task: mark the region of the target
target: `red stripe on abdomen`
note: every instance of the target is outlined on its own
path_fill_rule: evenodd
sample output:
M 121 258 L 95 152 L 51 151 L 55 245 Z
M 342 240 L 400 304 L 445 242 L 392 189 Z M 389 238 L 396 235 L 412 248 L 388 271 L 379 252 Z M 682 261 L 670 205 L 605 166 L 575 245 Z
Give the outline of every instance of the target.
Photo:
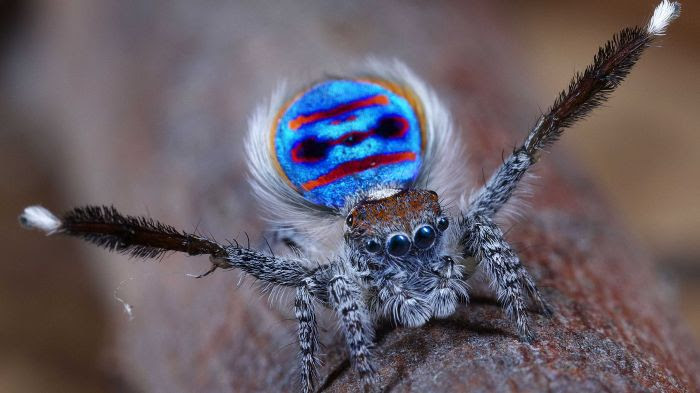
M 329 184 L 337 180 L 355 173 L 361 172 L 365 170 L 382 166 L 392 164 L 408 161 L 414 161 L 416 158 L 416 153 L 412 152 L 399 152 L 395 153 L 379 154 L 352 161 L 345 162 L 337 166 L 325 174 L 313 180 L 308 181 L 302 184 L 302 188 L 306 191 L 310 191 L 318 187 Z
M 330 118 L 337 117 L 349 112 L 373 106 L 384 105 L 389 105 L 389 98 L 384 95 L 376 95 L 370 97 L 342 104 L 332 108 L 310 113 L 305 115 L 300 115 L 289 122 L 289 127 L 293 130 L 297 130 L 303 126 Z

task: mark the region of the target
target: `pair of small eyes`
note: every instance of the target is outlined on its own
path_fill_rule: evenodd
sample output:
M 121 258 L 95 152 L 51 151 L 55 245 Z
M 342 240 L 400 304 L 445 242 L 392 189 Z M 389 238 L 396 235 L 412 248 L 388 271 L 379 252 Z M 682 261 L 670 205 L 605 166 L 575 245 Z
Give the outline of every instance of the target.
M 385 246 L 387 253 L 395 257 L 400 257 L 406 255 L 409 251 L 412 244 L 419 249 L 428 249 L 434 244 L 437 234 L 434 228 L 430 225 L 425 224 L 420 226 L 414 231 L 413 242 L 406 234 L 400 233 L 391 235 L 387 240 Z M 371 253 L 378 253 L 382 250 L 382 246 L 377 239 L 370 239 L 365 242 L 365 249 Z M 437 227 L 439 231 L 445 231 L 449 225 L 448 218 L 443 217 L 438 220 Z

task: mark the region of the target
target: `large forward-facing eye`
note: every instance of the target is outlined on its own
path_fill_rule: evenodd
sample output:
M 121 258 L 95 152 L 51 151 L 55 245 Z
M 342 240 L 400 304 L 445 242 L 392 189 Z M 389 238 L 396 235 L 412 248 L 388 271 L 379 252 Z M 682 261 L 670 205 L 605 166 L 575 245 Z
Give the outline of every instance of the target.
M 434 244 L 436 237 L 436 233 L 432 226 L 428 225 L 423 225 L 414 231 L 414 243 L 417 247 L 422 249 L 426 249 L 430 247 Z
M 406 255 L 410 249 L 411 242 L 408 236 L 402 233 L 398 233 L 400 234 L 395 234 L 389 237 L 386 244 L 387 252 L 391 255 L 396 257 L 400 257 Z

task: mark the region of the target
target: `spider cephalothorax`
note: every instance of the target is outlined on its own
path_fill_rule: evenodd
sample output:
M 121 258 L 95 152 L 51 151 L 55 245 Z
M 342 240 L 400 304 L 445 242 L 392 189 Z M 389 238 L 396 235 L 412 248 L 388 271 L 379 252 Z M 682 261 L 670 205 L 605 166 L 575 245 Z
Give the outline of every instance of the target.
M 448 230 L 449 220 L 444 214 L 436 192 L 427 190 L 387 188 L 375 191 L 355 204 L 347 215 L 345 223 L 345 236 L 349 254 L 358 253 L 361 258 L 354 258 L 354 269 L 368 273 L 368 290 L 372 294 L 370 306 L 373 312 L 390 319 L 395 323 L 406 326 L 420 326 L 432 316 L 448 316 L 455 308 L 450 306 L 447 312 L 440 297 L 440 273 L 446 268 L 455 270 L 449 275 L 462 278 L 462 266 L 456 265 L 450 257 L 444 254 L 444 231 Z M 455 280 L 446 286 L 447 295 L 456 303 L 458 297 L 466 297 L 465 287 Z
M 27 207 L 19 219 L 25 226 L 79 237 L 106 248 L 149 259 L 170 251 L 209 255 L 213 266 L 204 276 L 218 268 L 242 270 L 265 283 L 295 288 L 294 314 L 298 322 L 301 386 L 304 393 L 313 389 L 318 361 L 318 330 L 315 307 L 318 303 L 336 312 L 354 366 L 366 387 L 376 379 L 371 352 L 374 321 L 383 317 L 403 326 L 420 326 L 433 317 L 449 317 L 467 296 L 466 281 L 477 266 L 488 276 L 507 315 L 514 321 L 518 335 L 527 342 L 534 338 L 525 310 L 528 297 L 544 315 L 552 312 L 495 220 L 543 149 L 552 144 L 562 132 L 608 98 L 657 35 L 663 34 L 668 24 L 679 15 L 681 5 L 663 0 L 646 26 L 624 29 L 596 53 L 593 63 L 561 93 L 547 113 L 543 114 L 524 140 L 479 190 L 464 189 L 460 134 L 455 132 L 449 115 L 434 93 L 402 64 L 371 61 L 357 71 L 307 85 L 293 92 L 282 87 L 267 104 L 260 107 L 251 118 L 247 150 L 253 189 L 274 227 L 275 238 L 290 247 L 288 255 L 276 255 L 234 242 L 227 246 L 194 234 L 186 233 L 148 218 L 121 215 L 115 208 L 90 206 L 71 210 L 60 219 L 40 206 Z M 459 211 L 449 212 L 440 199 L 461 200 Z
M 364 250 L 367 254 L 379 257 L 387 257 L 400 258 L 409 255 L 417 257 L 434 248 L 439 237 L 438 227 L 443 232 L 446 228 L 447 218 L 442 215 L 443 208 L 439 204 L 437 192 L 425 190 L 415 190 L 387 189 L 371 195 L 354 206 L 346 218 L 346 230 L 345 237 L 354 247 Z

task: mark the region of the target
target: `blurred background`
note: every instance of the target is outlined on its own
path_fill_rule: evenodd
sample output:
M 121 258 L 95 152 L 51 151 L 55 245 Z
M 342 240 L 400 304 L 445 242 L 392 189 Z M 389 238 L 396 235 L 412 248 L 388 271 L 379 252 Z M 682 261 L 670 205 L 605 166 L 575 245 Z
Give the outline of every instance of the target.
M 522 135 L 575 72 L 587 66 L 599 45 L 622 27 L 645 21 L 657 2 L 652 0 L 485 2 L 371 2 L 233 3 L 169 1 L 8 1 L 0 2 L 0 179 L 0 236 L 4 253 L 0 267 L 0 392 L 150 390 L 142 375 L 149 371 L 114 359 L 115 345 L 138 353 L 136 334 L 149 310 L 136 302 L 137 318 L 129 323 L 114 295 L 134 300 L 144 296 L 170 296 L 164 291 L 143 292 L 151 275 L 171 274 L 164 286 L 186 286 L 187 296 L 213 296 L 186 280 L 182 273 L 199 273 L 206 265 L 176 257 L 174 263 L 152 265 L 124 260 L 74 241 L 50 239 L 18 229 L 16 216 L 26 204 L 39 203 L 60 211 L 77 204 L 104 202 L 134 213 L 146 213 L 189 230 L 197 224 L 220 237 L 240 236 L 242 227 L 254 234 L 262 228 L 245 187 L 231 189 L 221 185 L 244 183 L 240 151 L 248 113 L 285 77 L 318 75 L 326 68 L 372 54 L 400 57 L 437 89 L 460 117 L 478 104 L 451 101 L 454 91 L 496 91 L 514 135 Z M 700 11 L 689 0 L 667 36 L 657 41 L 664 48 L 649 50 L 610 103 L 567 134 L 556 148 L 593 178 L 623 222 L 658 263 L 659 275 L 678 289 L 678 301 L 696 337 L 700 337 L 700 113 Z M 205 310 L 192 310 L 203 318 L 213 318 L 227 308 L 224 295 Z M 215 276 L 212 285 L 230 285 Z M 186 331 L 194 326 L 163 326 Z

